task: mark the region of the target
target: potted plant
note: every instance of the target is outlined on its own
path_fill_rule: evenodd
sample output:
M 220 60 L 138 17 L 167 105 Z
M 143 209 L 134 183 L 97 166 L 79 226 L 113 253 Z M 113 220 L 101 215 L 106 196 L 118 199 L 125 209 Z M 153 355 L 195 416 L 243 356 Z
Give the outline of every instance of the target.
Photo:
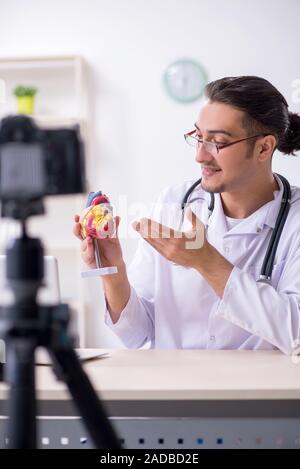
M 37 91 L 36 87 L 31 87 L 19 85 L 14 90 L 14 95 L 16 96 L 17 102 L 17 112 L 21 114 L 33 114 L 34 110 L 34 98 Z

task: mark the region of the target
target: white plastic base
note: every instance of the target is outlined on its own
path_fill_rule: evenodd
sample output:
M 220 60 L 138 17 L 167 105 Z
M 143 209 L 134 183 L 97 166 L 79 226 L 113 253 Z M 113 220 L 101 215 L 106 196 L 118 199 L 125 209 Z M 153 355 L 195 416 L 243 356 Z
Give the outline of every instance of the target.
M 99 276 L 109 275 L 118 273 L 118 270 L 116 266 L 110 266 L 112 267 L 108 267 L 98 268 L 92 269 L 88 271 L 82 271 L 81 273 L 81 277 L 83 278 L 87 278 Z

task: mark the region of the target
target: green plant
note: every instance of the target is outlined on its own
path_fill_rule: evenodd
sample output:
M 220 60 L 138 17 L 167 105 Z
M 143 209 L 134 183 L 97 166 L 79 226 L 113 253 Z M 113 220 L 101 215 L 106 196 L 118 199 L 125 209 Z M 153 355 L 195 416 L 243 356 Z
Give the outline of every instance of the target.
M 34 87 L 29 87 L 18 85 L 14 90 L 14 95 L 17 97 L 31 96 L 35 96 L 37 89 Z

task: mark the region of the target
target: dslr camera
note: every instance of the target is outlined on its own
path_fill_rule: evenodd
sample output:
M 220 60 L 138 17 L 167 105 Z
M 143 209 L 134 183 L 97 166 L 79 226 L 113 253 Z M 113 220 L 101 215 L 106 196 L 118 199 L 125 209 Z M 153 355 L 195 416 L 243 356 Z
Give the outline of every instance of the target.
M 80 137 L 79 126 L 68 128 L 47 129 L 38 127 L 32 118 L 23 115 L 4 117 L 0 124 L 0 184 L 1 216 L 19 219 L 25 219 L 31 215 L 39 215 L 44 213 L 43 197 L 51 195 L 75 194 L 85 192 L 85 172 L 83 143 Z

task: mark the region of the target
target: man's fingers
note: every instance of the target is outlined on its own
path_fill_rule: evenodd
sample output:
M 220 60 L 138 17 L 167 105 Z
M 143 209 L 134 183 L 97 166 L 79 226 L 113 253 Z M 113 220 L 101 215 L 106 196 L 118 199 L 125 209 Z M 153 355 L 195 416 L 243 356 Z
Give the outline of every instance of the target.
M 81 224 L 79 222 L 80 218 L 78 214 L 75 214 L 74 217 L 74 221 L 75 223 L 73 229 L 73 233 L 79 240 L 83 240 L 83 238 L 81 232 Z
M 152 238 L 156 239 L 163 238 L 167 239 L 175 237 L 178 237 L 176 232 L 171 228 L 167 226 L 161 224 L 153 220 L 147 218 L 143 218 L 138 221 L 132 222 L 132 227 L 141 234 L 142 237 L 147 238 Z
M 80 223 L 76 223 L 73 228 L 73 233 L 79 240 L 83 240 L 83 238 L 81 234 L 81 227 Z
M 116 229 L 118 232 L 118 230 L 120 223 L 121 219 L 120 216 L 118 216 L 114 217 L 114 218 L 116 225 Z
M 195 230 L 199 230 L 197 229 L 203 230 L 201 229 L 205 226 L 204 225 L 202 222 L 192 210 L 193 209 L 189 206 L 186 211 L 186 216 L 192 225 L 192 228 Z
M 89 259 L 93 259 L 94 257 L 94 250 L 93 239 L 90 237 L 88 237 L 82 241 L 81 248 L 82 252 L 86 254 L 84 255 L 87 255 Z
M 188 220 L 192 225 L 193 229 L 195 229 L 196 220 L 196 216 L 194 212 L 192 210 L 190 206 L 186 209 L 186 211 L 185 213 Z
M 88 243 L 87 239 L 84 239 L 81 244 L 81 250 L 82 252 L 86 252 L 88 248 Z
M 86 238 L 87 250 L 88 254 L 92 257 L 94 257 L 94 242 L 93 238 L 89 237 Z

